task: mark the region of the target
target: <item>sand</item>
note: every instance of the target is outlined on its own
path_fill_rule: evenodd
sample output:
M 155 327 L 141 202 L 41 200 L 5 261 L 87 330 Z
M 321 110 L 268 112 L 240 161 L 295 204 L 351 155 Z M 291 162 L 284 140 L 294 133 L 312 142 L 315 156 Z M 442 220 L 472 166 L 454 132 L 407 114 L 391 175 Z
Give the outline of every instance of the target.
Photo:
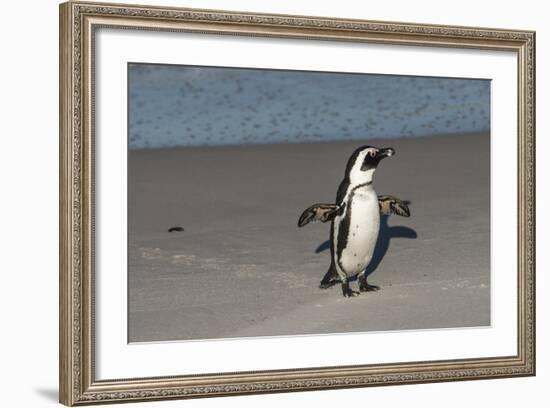
M 361 142 L 351 142 L 179 148 L 129 151 L 129 338 L 131 342 L 350 332 L 490 326 L 490 139 L 488 134 L 461 135 L 372 141 L 373 145 L 394 147 L 397 155 L 382 162 L 375 176 L 375 188 L 378 194 L 391 194 L 411 201 L 411 219 L 392 216 L 383 220 L 375 258 L 369 268 L 369 283 L 379 285 L 381 291 L 365 293 L 351 299 L 342 297 L 339 285 L 327 290 L 320 290 L 317 285 L 329 266 L 330 254 L 327 244 L 329 225 L 318 223 L 297 229 L 296 222 L 302 210 L 316 202 L 332 203 L 348 157 Z M 183 226 L 184 232 L 167 232 L 173 226 Z

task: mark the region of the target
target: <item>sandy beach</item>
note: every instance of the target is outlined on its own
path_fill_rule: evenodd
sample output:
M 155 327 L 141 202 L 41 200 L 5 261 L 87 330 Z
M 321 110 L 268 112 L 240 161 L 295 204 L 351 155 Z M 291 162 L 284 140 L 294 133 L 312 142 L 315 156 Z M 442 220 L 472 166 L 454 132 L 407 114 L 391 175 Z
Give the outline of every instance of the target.
M 369 140 L 368 144 L 396 148 L 396 156 L 382 162 L 375 176 L 375 188 L 378 194 L 391 194 L 411 201 L 411 219 L 392 216 L 383 220 L 375 258 L 369 267 L 369 283 L 379 285 L 381 291 L 365 293 L 351 299 L 342 297 L 340 286 L 323 291 L 317 287 L 331 260 L 328 248 L 329 225 L 317 223 L 297 229 L 296 222 L 303 209 L 316 202 L 332 203 L 348 157 L 362 141 L 138 150 L 131 150 L 128 157 L 129 259 L 129 338 L 130 342 L 395 330 L 490 326 L 490 139 L 488 134 L 459 135 L 386 140 Z M 167 232 L 173 226 L 181 226 L 185 231 Z

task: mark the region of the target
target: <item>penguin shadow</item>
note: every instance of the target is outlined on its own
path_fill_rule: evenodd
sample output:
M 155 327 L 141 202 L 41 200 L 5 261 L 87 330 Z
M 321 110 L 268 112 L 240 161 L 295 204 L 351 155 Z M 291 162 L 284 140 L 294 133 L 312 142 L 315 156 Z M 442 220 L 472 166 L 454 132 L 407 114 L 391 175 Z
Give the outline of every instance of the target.
M 366 278 L 376 270 L 385 256 L 390 246 L 390 241 L 395 238 L 399 238 L 416 239 L 418 235 L 414 229 L 404 226 L 388 226 L 388 215 L 382 215 L 380 218 L 380 228 L 379 235 L 371 261 L 365 271 Z M 326 250 L 330 249 L 330 240 L 326 240 L 317 247 L 314 253 L 320 253 Z

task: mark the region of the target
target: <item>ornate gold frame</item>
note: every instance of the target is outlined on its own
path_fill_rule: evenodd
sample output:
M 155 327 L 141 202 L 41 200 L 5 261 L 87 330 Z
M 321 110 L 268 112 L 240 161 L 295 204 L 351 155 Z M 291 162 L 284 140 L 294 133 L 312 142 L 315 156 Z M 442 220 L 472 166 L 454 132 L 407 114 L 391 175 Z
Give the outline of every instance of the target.
M 60 401 L 66 405 L 291 391 L 534 375 L 535 371 L 535 32 L 526 31 L 321 18 L 142 6 L 69 2 L 60 5 L 60 350 Z M 518 218 L 518 347 L 516 355 L 489 358 L 341 367 L 168 377 L 96 380 L 94 374 L 94 267 L 93 234 L 94 159 L 93 154 L 94 127 L 93 118 L 93 61 L 94 29 L 106 26 L 120 28 L 258 36 L 439 46 L 513 51 L 517 54 L 518 72 Z

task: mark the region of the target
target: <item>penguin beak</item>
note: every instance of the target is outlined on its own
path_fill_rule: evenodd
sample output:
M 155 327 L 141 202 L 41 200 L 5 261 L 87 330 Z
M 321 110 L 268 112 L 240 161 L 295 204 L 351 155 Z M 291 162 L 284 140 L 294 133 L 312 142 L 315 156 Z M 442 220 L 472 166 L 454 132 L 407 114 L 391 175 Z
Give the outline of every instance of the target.
M 382 148 L 378 151 L 377 156 L 377 158 L 381 159 L 386 157 L 390 157 L 394 155 L 395 154 L 395 150 L 394 149 L 390 147 L 391 148 Z

